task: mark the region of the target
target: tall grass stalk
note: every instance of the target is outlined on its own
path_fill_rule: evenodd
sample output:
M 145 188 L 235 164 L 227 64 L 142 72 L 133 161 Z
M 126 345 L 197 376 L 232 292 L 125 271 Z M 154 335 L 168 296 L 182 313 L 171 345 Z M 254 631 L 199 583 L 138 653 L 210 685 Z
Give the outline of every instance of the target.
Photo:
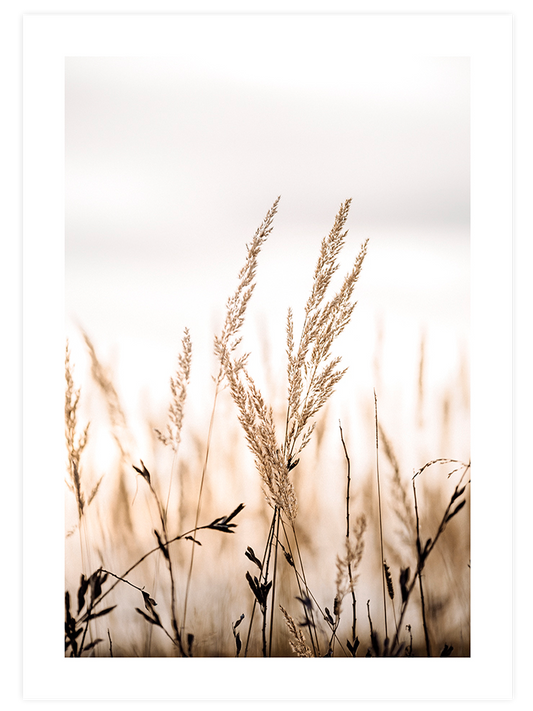
M 396 646 L 399 642 L 399 633 L 410 598 L 414 588 L 425 568 L 427 560 L 450 521 L 459 513 L 466 504 L 466 490 L 470 480 L 463 484 L 466 474 L 470 468 L 470 463 L 465 463 L 455 460 L 442 458 L 428 462 L 413 475 L 412 482 L 416 510 L 417 524 L 417 564 L 414 576 L 410 578 L 410 568 L 402 569 L 400 575 L 400 584 L 402 595 L 402 605 L 394 640 Z M 418 504 L 416 496 L 416 488 L 415 479 L 427 469 L 435 464 L 453 464 L 458 465 L 453 471 L 448 474 L 448 479 L 459 470 L 463 471 L 441 518 L 438 527 L 433 537 L 428 537 L 422 545 L 418 515 Z M 425 636 L 429 636 L 426 625 Z
M 192 347 L 189 330 L 186 328 L 183 335 L 181 352 L 178 356 L 178 366 L 175 375 L 170 378 L 171 401 L 169 407 L 166 434 L 157 429 L 154 430 L 158 438 L 165 446 L 170 446 L 173 452 L 173 458 L 167 493 L 165 509 L 165 517 L 167 514 L 170 500 L 173 478 L 173 473 L 177 458 L 181 441 L 181 433 L 184 415 L 184 407 L 187 395 L 187 387 L 190 380 L 192 353 Z
M 110 433 L 120 454 L 120 466 L 118 470 L 119 477 L 117 482 L 118 494 L 116 498 L 117 507 L 114 513 L 113 522 L 116 533 L 119 529 L 124 540 L 128 540 L 128 536 L 133 535 L 133 523 L 131 515 L 131 508 L 127 503 L 127 497 L 128 489 L 126 481 L 126 471 L 131 471 L 132 453 L 136 448 L 134 438 L 128 424 L 126 416 L 118 393 L 114 385 L 110 371 L 102 362 L 98 356 L 92 341 L 87 333 L 81 328 L 81 333 L 86 345 L 91 360 L 91 376 L 101 393 L 105 402 L 110 425 Z
M 80 462 L 82 453 L 87 443 L 89 423 L 79 435 L 77 431 L 77 415 L 81 391 L 75 388 L 70 356 L 69 345 L 67 341 L 65 353 L 65 378 L 66 382 L 65 397 L 65 436 L 67 448 L 68 462 L 67 469 L 69 478 L 66 484 L 75 496 L 79 521 L 84 513 L 86 504 L 85 497 L 82 487 L 81 467 Z
M 346 275 L 339 290 L 327 301 L 326 297 L 333 276 L 338 269 L 338 256 L 343 247 L 347 233 L 344 229 L 351 201 L 347 200 L 341 205 L 330 234 L 323 238 L 313 278 L 311 293 L 306 303 L 301 334 L 297 347 L 294 338 L 293 310 L 288 311 L 286 332 L 287 340 L 287 366 L 288 388 L 284 437 L 282 443 L 278 443 L 272 408 L 267 405 L 246 366 L 247 355 L 236 359 L 227 348 L 219 348 L 219 354 L 249 449 L 253 454 L 266 499 L 274 511 L 272 527 L 275 533 L 276 509 L 291 527 L 298 562 L 307 598 L 309 589 L 307 583 L 295 524 L 298 508 L 291 472 L 299 463 L 299 456 L 310 441 L 316 424 L 316 416 L 327 401 L 346 371 L 339 369 L 340 357 L 333 357 L 331 353 L 334 342 L 348 324 L 356 304 L 352 299 L 366 253 L 367 242 L 364 243 L 351 269 Z M 318 653 L 318 639 L 312 610 L 304 605 L 312 643 Z M 273 545 L 277 551 L 278 538 L 274 536 Z M 259 593 L 251 584 L 255 596 Z
M 170 378 L 170 384 L 171 398 L 168 410 L 168 419 L 165 433 L 154 427 L 155 433 L 159 441 L 171 448 L 173 453 L 165 505 L 164 507 L 151 483 L 150 478 L 141 460 L 142 470 L 134 467 L 146 480 L 158 508 L 161 525 L 163 540 L 167 542 L 169 537 L 168 526 L 168 512 L 175 468 L 177 463 L 184 413 L 184 408 L 187 395 L 187 389 L 190 379 L 192 352 L 192 347 L 189 330 L 185 328 L 182 340 L 182 348 L 178 356 L 178 364 L 175 375 Z M 165 555 L 165 549 L 162 549 L 168 568 L 171 585 L 171 605 L 172 621 L 176 638 L 181 640 L 181 635 L 178 626 L 176 587 L 173 567 L 170 555 Z M 159 572 L 159 557 L 156 562 L 153 585 L 155 590 Z M 153 628 L 151 625 L 148 643 L 150 649 L 152 639 L 152 632 Z
M 229 356 L 235 351 L 241 340 L 239 333 L 244 323 L 246 310 L 255 288 L 255 278 L 259 253 L 273 226 L 273 220 L 277 210 L 280 196 L 274 202 L 247 248 L 246 260 L 238 275 L 239 282 L 235 292 L 228 300 L 226 304 L 226 315 L 220 336 L 215 336 L 214 343 L 214 351 L 219 361 L 219 370 L 215 380 L 215 390 L 207 437 L 203 467 L 199 487 L 195 517 L 195 528 L 198 524 L 200 515 L 202 499 L 207 470 L 217 403 L 218 398 L 226 374 L 223 365 L 224 358 Z M 187 615 L 187 609 L 195 555 L 195 546 L 192 546 L 186 585 L 183 618 L 183 625 L 185 629 Z M 240 362 L 244 363 L 245 358 Z
M 343 601 L 347 594 L 351 594 L 352 606 L 351 640 L 347 639 L 347 647 L 350 655 L 355 658 L 359 645 L 359 640 L 357 634 L 357 602 L 355 592 L 355 588 L 358 578 L 356 572 L 362 560 L 364 549 L 364 536 L 366 528 L 366 518 L 364 514 L 360 514 L 353 529 L 354 541 L 351 536 L 350 517 L 351 464 L 341 424 L 339 421 L 340 436 L 347 465 L 346 486 L 346 529 L 344 551 L 342 556 L 338 555 L 336 562 L 337 573 L 336 580 L 336 592 L 333 607 L 334 620 L 326 607 L 326 618 L 332 626 L 333 633 L 330 643 L 330 650 L 333 655 L 337 629 L 340 622 Z
M 66 382 L 65 395 L 65 436 L 67 448 L 67 468 L 68 476 L 67 485 L 74 495 L 76 502 L 78 518 L 78 533 L 80 549 L 82 576 L 92 567 L 88 532 L 85 513 L 87 508 L 92 502 L 98 491 L 103 477 L 102 476 L 87 497 L 83 491 L 82 480 L 81 456 L 87 444 L 90 423 L 78 434 L 78 410 L 81 393 L 81 389 L 75 387 L 70 355 L 69 345 L 67 340 L 65 352 L 65 378 Z
M 147 484 L 156 504 L 159 514 L 161 529 L 161 533 L 156 529 L 154 529 L 154 534 L 167 565 L 171 587 L 171 620 L 176 642 L 182 654 L 184 654 L 180 628 L 178 623 L 177 606 L 176 587 L 175 578 L 171 555 L 168 549 L 169 535 L 167 523 L 167 512 L 162 504 L 158 495 L 152 483 L 152 478 L 141 459 L 141 465 L 142 469 L 135 466 L 132 466 L 144 480 Z
M 127 423 L 127 419 L 118 394 L 109 371 L 102 363 L 88 334 L 83 329 L 81 330 L 91 361 L 91 372 L 94 382 L 98 385 L 106 403 L 109 418 L 111 426 L 111 433 L 117 447 L 121 455 L 122 461 L 128 465 L 131 460 L 131 452 L 133 448 L 133 444 L 131 432 Z
M 418 565 L 417 576 L 419 584 L 420 595 L 423 626 L 427 657 L 431 657 L 431 648 L 426 616 L 426 610 L 422 579 L 422 573 Z M 416 523 L 416 543 L 418 559 L 419 563 L 420 563 L 422 555 L 422 551 L 420 535 L 420 523 L 416 490 L 415 479 L 413 478 L 412 482 Z
M 385 632 L 385 643 L 388 642 L 387 609 L 385 589 L 386 587 L 386 577 L 383 538 L 383 527 L 382 514 L 381 491 L 379 465 L 379 437 L 378 414 L 378 409 L 377 396 L 374 389 L 375 430 L 376 464 L 377 487 L 378 499 L 378 511 L 379 529 L 380 551 L 380 561 L 382 589 L 383 608 Z

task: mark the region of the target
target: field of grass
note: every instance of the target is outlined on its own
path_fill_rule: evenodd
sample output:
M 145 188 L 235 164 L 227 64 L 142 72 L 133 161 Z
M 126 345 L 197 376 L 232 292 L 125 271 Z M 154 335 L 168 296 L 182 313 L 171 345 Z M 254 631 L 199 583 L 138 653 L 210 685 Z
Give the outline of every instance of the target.
M 273 228 L 278 199 L 248 245 L 234 294 L 227 301 L 223 326 L 214 339 L 215 374 L 211 383 L 211 403 L 205 414 L 188 419 L 188 389 L 195 347 L 186 328 L 170 385 L 168 412 L 145 411 L 143 449 L 129 424 L 115 380 L 88 334 L 82 334 L 91 379 L 82 379 L 67 343 L 65 418 L 67 450 L 65 656 L 161 657 L 470 656 L 470 493 L 468 368 L 465 361 L 445 388 L 429 389 L 426 384 L 427 352 L 422 335 L 412 388 L 414 406 L 408 417 L 394 412 L 394 400 L 379 388 L 379 361 L 365 396 L 355 397 L 342 390 L 348 363 L 335 348 L 357 314 L 357 287 L 371 243 L 363 242 L 346 275 L 338 275 L 339 256 L 345 247 L 350 200 L 341 205 L 330 233 L 322 240 L 303 313 L 289 311 L 284 325 L 286 349 L 275 358 L 285 360 L 285 385 L 281 390 L 276 379 L 257 371 L 257 358 L 247 352 L 244 323 L 253 292 L 261 249 Z M 344 397 L 330 405 L 340 389 Z

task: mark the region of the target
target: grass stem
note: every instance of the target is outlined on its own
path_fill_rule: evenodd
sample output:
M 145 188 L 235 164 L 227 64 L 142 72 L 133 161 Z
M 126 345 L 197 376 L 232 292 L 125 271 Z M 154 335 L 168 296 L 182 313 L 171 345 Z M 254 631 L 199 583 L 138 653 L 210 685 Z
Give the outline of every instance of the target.
M 383 607 L 385 632 L 385 639 L 388 639 L 388 634 L 386 600 L 386 595 L 385 591 L 386 585 L 384 563 L 383 527 L 382 516 L 381 491 L 379 468 L 379 437 L 378 414 L 378 403 L 375 388 L 374 391 L 375 426 L 376 450 L 376 469 L 377 481 L 378 503 L 378 507 L 379 529 L 381 570 Z

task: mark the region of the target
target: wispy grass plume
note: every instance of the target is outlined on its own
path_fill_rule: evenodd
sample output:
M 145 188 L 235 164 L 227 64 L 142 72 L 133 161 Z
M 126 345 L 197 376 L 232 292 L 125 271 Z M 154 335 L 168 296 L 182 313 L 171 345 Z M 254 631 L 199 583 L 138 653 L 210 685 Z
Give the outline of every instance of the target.
M 66 381 L 65 400 L 65 433 L 68 461 L 67 465 L 68 477 L 67 485 L 75 496 L 79 520 L 83 516 L 86 501 L 82 486 L 80 461 L 82 453 L 87 443 L 89 422 L 82 431 L 78 433 L 77 413 L 80 399 L 80 389 L 75 388 L 68 341 L 67 341 L 65 356 L 65 377 Z M 99 483 L 89 496 L 88 503 L 93 499 L 98 489 Z
M 299 657 L 304 657 L 308 658 L 313 657 L 311 650 L 307 645 L 304 637 L 296 622 L 284 608 L 280 605 L 280 609 L 284 617 L 291 636 L 289 643 L 295 654 Z
M 182 351 L 178 357 L 178 367 L 175 376 L 170 378 L 171 400 L 169 407 L 169 416 L 166 434 L 162 433 L 159 429 L 155 429 L 158 439 L 165 445 L 169 445 L 176 454 L 181 440 L 181 431 L 183 422 L 184 406 L 187 394 L 187 388 L 190 378 L 190 374 L 192 354 L 192 348 L 189 330 L 185 329 L 182 341 Z
M 254 456 L 255 464 L 261 478 L 266 499 L 274 511 L 265 556 L 267 562 L 273 549 L 274 553 L 274 568 L 271 581 L 275 582 L 280 525 L 286 536 L 285 525 L 279 514 L 283 513 L 292 531 L 302 579 L 297 574 L 301 597 L 309 597 L 304 568 L 300 553 L 295 525 L 298 510 L 296 495 L 290 473 L 299 463 L 298 456 L 309 443 L 316 424 L 316 416 L 328 400 L 346 371 L 339 368 L 340 357 L 333 357 L 331 351 L 334 342 L 348 324 L 356 304 L 353 298 L 354 288 L 360 274 L 367 247 L 365 242 L 339 289 L 330 299 L 325 298 L 333 276 L 338 269 L 338 256 L 344 244 L 347 231 L 343 231 L 347 219 L 351 201 L 347 200 L 341 206 L 329 235 L 322 240 L 320 252 L 314 274 L 311 292 L 305 307 L 304 321 L 298 346 L 295 345 L 293 315 L 289 309 L 287 321 L 288 394 L 284 437 L 280 442 L 276 433 L 272 408 L 268 406 L 246 367 L 246 355 L 236 359 L 228 348 L 218 347 L 218 352 L 249 448 Z M 319 650 L 315 627 L 311 609 L 307 621 L 314 653 Z M 266 599 L 263 606 L 263 639 L 265 639 Z M 262 585 L 269 585 L 266 572 Z M 272 585 L 272 601 L 275 595 L 275 585 Z M 271 639 L 273 623 L 271 619 Z
M 130 446 L 127 444 L 131 439 L 131 435 L 126 421 L 126 417 L 112 379 L 107 368 L 102 363 L 97 354 L 94 346 L 88 334 L 82 330 L 82 334 L 90 356 L 91 362 L 91 374 L 95 383 L 99 386 L 100 390 L 104 397 L 111 425 L 111 433 L 124 462 L 129 462 L 131 458 Z
M 228 298 L 226 305 L 226 315 L 220 336 L 216 335 L 214 339 L 214 348 L 215 354 L 221 364 L 228 355 L 233 353 L 241 341 L 239 333 L 244 323 L 245 315 L 248 304 L 255 288 L 255 278 L 259 254 L 263 245 L 273 228 L 273 220 L 278 208 L 280 196 L 274 202 L 254 236 L 250 244 L 246 244 L 247 252 L 245 263 L 238 274 L 238 285 L 233 295 Z M 221 365 L 216 383 L 222 382 L 225 372 Z
M 231 349 L 219 347 L 217 351 L 222 362 L 248 445 L 254 456 L 257 469 L 265 486 L 265 494 L 271 506 L 280 508 L 291 523 L 295 520 L 297 511 L 296 499 L 289 472 L 299 464 L 297 457 L 310 441 L 315 425 L 313 420 L 331 395 L 346 371 L 338 368 L 340 357 L 331 357 L 331 349 L 334 341 L 342 332 L 348 323 L 356 304 L 352 298 L 355 285 L 359 277 L 367 247 L 367 240 L 363 245 L 350 271 L 345 277 L 340 289 L 329 301 L 324 301 L 332 277 L 338 268 L 337 257 L 344 244 L 347 231 L 343 232 L 351 201 L 342 204 L 330 234 L 323 239 L 313 281 L 311 293 L 305 308 L 305 317 L 298 348 L 295 352 L 293 316 L 289 309 L 287 324 L 288 390 L 285 435 L 283 442 L 278 442 L 273 419 L 272 408 L 268 407 L 246 367 L 246 356 L 236 359 L 231 357 Z
M 295 348 L 293 314 L 289 308 L 287 320 L 288 394 L 284 450 L 290 465 L 309 442 L 315 425 L 311 422 L 329 398 L 347 370 L 339 370 L 340 357 L 332 357 L 331 352 L 334 341 L 343 331 L 349 322 L 356 304 L 353 298 L 354 289 L 359 277 L 367 249 L 368 239 L 364 242 L 351 270 L 347 273 L 339 290 L 329 301 L 324 300 L 332 278 L 339 267 L 337 259 L 345 241 L 347 231 L 343 231 L 351 203 L 350 198 L 342 204 L 335 219 L 334 225 L 328 236 L 323 239 L 319 256 L 315 269 L 311 293 L 305 306 L 304 321 L 297 350 Z
M 277 197 L 254 236 L 250 244 L 246 245 L 247 251 L 245 262 L 238 275 L 238 285 L 233 295 L 228 298 L 226 305 L 226 315 L 220 336 L 215 335 L 214 342 L 214 352 L 219 362 L 219 370 L 215 380 L 215 390 L 208 432 L 195 516 L 195 527 L 197 527 L 200 515 L 204 487 L 209 458 L 210 448 L 218 396 L 223 384 L 226 373 L 224 363 L 235 350 L 241 341 L 239 334 L 244 322 L 247 307 L 255 288 L 255 278 L 259 254 L 264 243 L 271 232 L 280 197 Z M 191 550 L 191 555 L 186 587 L 183 618 L 183 626 L 186 622 L 188 599 L 195 554 L 195 545 Z M 238 361 L 240 365 L 244 364 L 246 355 Z

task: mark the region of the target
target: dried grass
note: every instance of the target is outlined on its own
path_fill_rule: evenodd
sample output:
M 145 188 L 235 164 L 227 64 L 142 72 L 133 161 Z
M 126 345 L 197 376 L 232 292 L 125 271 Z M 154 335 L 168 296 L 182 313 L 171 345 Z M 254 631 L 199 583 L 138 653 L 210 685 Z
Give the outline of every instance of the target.
M 331 350 L 334 342 L 348 324 L 356 304 L 352 297 L 366 253 L 368 241 L 364 243 L 350 271 L 345 277 L 340 288 L 329 301 L 324 301 L 333 276 L 338 269 L 338 258 L 348 232 L 343 230 L 347 219 L 351 201 L 347 200 L 340 208 L 331 231 L 322 241 L 310 295 L 305 307 L 304 320 L 297 350 L 295 350 L 293 314 L 289 308 L 286 330 L 288 391 L 284 441 L 279 443 L 275 428 L 272 406 L 268 407 L 246 366 L 247 355 L 237 359 L 230 357 L 236 342 L 230 350 L 220 339 L 217 343 L 216 352 L 220 359 L 229 384 L 232 397 L 238 409 L 240 422 L 263 484 L 266 499 L 273 508 L 280 507 L 290 524 L 295 521 L 297 513 L 297 501 L 290 473 L 299 463 L 298 457 L 310 441 L 316 424 L 314 419 L 331 396 L 346 370 L 339 369 L 340 357 L 332 357 Z
M 363 557 L 364 549 L 364 536 L 367 525 L 366 516 L 363 514 L 359 514 L 352 532 L 354 539 L 353 541 L 349 535 L 345 539 L 345 550 L 342 556 L 338 555 L 336 561 L 337 575 L 335 583 L 336 591 L 334 609 L 334 615 L 340 617 L 341 613 L 343 599 L 350 593 L 355 592 L 355 586 L 359 577 L 356 572 L 360 565 Z
M 72 367 L 70 361 L 70 355 L 69 346 L 67 341 L 65 357 L 65 377 L 66 381 L 65 398 L 65 435 L 68 461 L 67 470 L 69 479 L 66 484 L 75 496 L 79 519 L 83 516 L 86 504 L 90 504 L 97 492 L 100 482 L 92 490 L 87 500 L 82 489 L 82 477 L 80 460 L 87 443 L 90 422 L 85 427 L 81 433 L 77 433 L 77 414 L 80 398 L 80 389 L 75 388 Z
M 291 636 L 289 643 L 296 656 L 300 657 L 309 658 L 314 656 L 311 650 L 306 643 L 303 634 L 295 621 L 280 604 L 280 609 L 285 619 L 287 627 Z
M 128 534 L 110 542 L 111 551 L 90 542 L 103 563 L 89 575 L 83 570 L 77 592 L 77 613 L 69 590 L 66 597 L 66 652 L 72 656 L 138 654 L 143 645 L 138 624 L 149 630 L 143 654 L 177 654 L 182 657 L 203 654 L 274 656 L 291 652 L 299 657 L 361 655 L 360 639 L 367 639 L 366 656 L 434 653 L 438 610 L 426 576 L 428 559 L 451 522 L 467 508 L 466 464 L 450 459 L 435 459 L 418 468 L 413 479 L 414 504 L 403 482 L 402 467 L 390 438 L 375 417 L 375 434 L 393 471 L 384 488 L 390 494 L 385 500 L 402 528 L 395 536 L 372 516 L 376 493 L 358 470 L 357 491 L 368 492 L 364 510 L 350 526 L 352 502 L 350 458 L 340 429 L 348 471 L 345 505 L 346 531 L 340 552 L 326 567 L 323 560 L 315 560 L 318 540 L 341 529 L 343 501 L 339 495 L 338 521 L 325 520 L 332 532 L 318 530 L 319 515 L 299 512 L 296 487 L 310 487 L 306 469 L 294 482 L 301 454 L 312 440 L 320 450 L 326 438 L 327 425 L 317 419 L 346 372 L 334 350 L 335 342 L 348 325 L 356 305 L 354 295 L 369 243 L 364 241 L 350 269 L 335 290 L 333 281 L 346 240 L 350 199 L 341 204 L 330 233 L 322 240 L 298 339 L 293 312 L 289 310 L 286 323 L 287 384 L 283 426 L 251 374 L 246 353 L 239 354 L 242 327 L 254 289 L 259 254 L 272 229 L 279 202 L 277 198 L 248 246 L 235 292 L 227 301 L 224 324 L 213 342 L 218 367 L 207 437 L 191 434 L 199 448 L 197 461 L 185 461 L 180 451 L 193 349 L 187 328 L 184 333 L 176 371 L 170 380 L 171 397 L 165 430 L 154 429 L 158 442 L 170 448 L 174 455 L 166 507 L 162 503 L 157 484 L 157 468 L 132 465 L 133 440 L 109 370 L 102 364 L 88 335 L 82 333 L 91 361 L 92 376 L 106 404 L 109 426 L 120 455 L 117 493 L 110 505 L 111 517 L 125 508 Z M 228 516 L 202 514 L 202 499 L 210 454 L 218 394 L 227 387 L 247 446 L 252 455 L 266 501 L 273 511 L 262 555 L 259 550 L 266 507 L 238 517 L 245 507 L 240 503 Z M 68 488 L 74 495 L 80 522 L 100 485 L 85 491 L 81 460 L 88 441 L 89 424 L 80 429 L 78 422 L 80 390 L 75 386 L 68 344 L 66 354 L 65 432 L 68 458 Z M 394 613 L 394 636 L 388 637 L 386 621 L 372 620 L 367 602 L 368 633 L 362 621 L 356 634 L 356 589 L 378 594 L 380 582 Z M 126 498 L 124 467 L 139 473 L 139 484 L 156 505 L 160 520 L 143 532 Z M 444 506 L 440 495 L 419 503 L 415 483 L 428 468 L 449 464 L 449 476 L 462 475 Z M 187 488 L 198 484 L 198 496 L 179 501 L 179 510 L 169 509 L 171 477 L 176 470 L 189 471 Z M 217 478 L 233 476 L 233 469 L 246 467 L 234 458 L 235 436 L 233 430 L 222 438 L 228 454 L 217 451 Z M 421 347 L 417 384 L 418 402 L 427 411 L 430 396 L 424 386 L 425 350 Z M 107 616 L 113 633 L 91 635 L 92 620 Z M 112 591 L 119 604 L 134 589 L 141 595 L 134 604 L 100 605 Z M 313 592 L 313 582 L 328 589 L 334 615 L 321 602 L 322 593 Z M 352 617 L 349 634 L 343 614 L 343 600 L 352 595 Z M 456 639 L 436 637 L 443 655 L 452 654 Z M 185 533 L 170 534 L 187 515 L 196 522 Z M 227 601 L 215 596 L 217 578 L 222 588 L 240 595 Z M 149 561 L 164 561 L 168 574 L 166 586 L 158 576 L 158 562 L 150 568 Z M 384 546 L 400 560 L 399 570 L 384 561 Z M 119 549 L 124 555 L 123 575 L 110 563 Z M 298 623 L 290 611 L 295 598 L 303 610 L 304 620 Z M 194 589 L 194 611 L 186 627 L 189 591 Z M 396 540 L 404 540 L 411 559 L 404 562 Z M 380 538 L 379 578 L 367 557 L 376 558 Z M 245 642 L 236 630 L 245 619 L 249 626 Z M 318 479 L 317 502 L 320 506 L 326 484 Z M 192 584 L 195 551 L 202 555 Z M 253 618 L 256 606 L 261 612 L 260 632 Z M 184 549 L 180 552 L 178 546 L 191 546 L 189 563 Z M 209 537 L 221 534 L 224 541 L 218 544 Z M 433 521 L 431 537 L 422 534 Z M 413 594 L 418 584 L 421 599 Z M 253 565 L 253 574 L 244 568 Z M 305 573 L 310 563 L 312 575 Z
M 178 357 L 178 368 L 175 376 L 170 378 L 170 386 L 172 398 L 169 407 L 169 419 L 167 425 L 167 433 L 163 434 L 160 430 L 155 429 L 155 432 L 162 443 L 171 447 L 175 454 L 177 454 L 181 438 L 181 431 L 183 423 L 184 411 L 184 406 L 187 394 L 187 386 L 190 380 L 190 376 L 192 353 L 192 347 L 189 330 L 185 329 L 182 341 L 182 351 Z

